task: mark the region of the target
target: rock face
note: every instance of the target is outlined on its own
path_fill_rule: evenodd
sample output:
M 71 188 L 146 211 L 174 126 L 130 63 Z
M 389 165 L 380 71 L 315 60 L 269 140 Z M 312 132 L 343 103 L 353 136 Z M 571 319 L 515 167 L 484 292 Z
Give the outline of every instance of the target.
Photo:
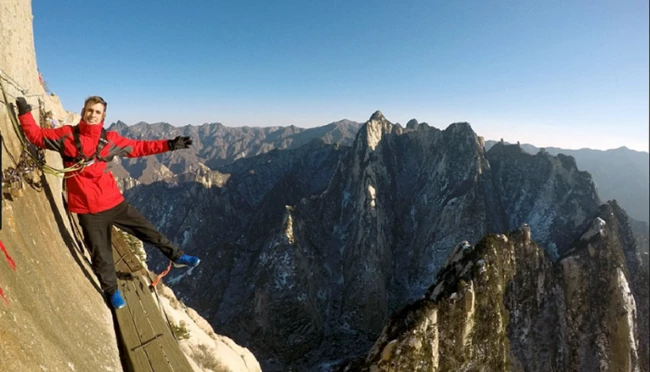
M 591 176 L 586 172 L 577 170 L 576 161 L 571 157 L 559 153 L 556 157 L 542 151 L 532 157 L 517 145 L 506 145 L 499 143 L 490 149 L 487 156 L 492 168 L 492 173 L 495 178 L 495 185 L 500 192 L 504 214 L 508 220 L 505 225 L 509 229 L 515 228 L 518 224 L 525 222 L 534 227 L 532 238 L 544 245 L 554 258 L 563 253 L 572 238 L 573 230 L 587 217 L 594 213 L 599 202 Z
M 459 240 L 474 245 L 487 234 L 511 231 L 526 223 L 530 228 L 530 238 L 542 246 L 549 262 L 561 259 L 574 247 L 575 233 L 598 212 L 600 202 L 590 175 L 577 169 L 574 159 L 564 155 L 528 154 L 516 145 L 498 144 L 485 153 L 482 141 L 467 123 L 456 123 L 441 131 L 423 123 L 405 128 L 391 123 L 378 111 L 360 129 L 351 147 L 329 145 L 319 141 L 290 151 L 273 151 L 217 168 L 221 182 L 213 182 L 209 188 L 202 182 L 158 182 L 129 189 L 129 198 L 190 253 L 200 255 L 205 262 L 192 276 L 170 285 L 188 303 L 208 319 L 215 329 L 254 351 L 266 371 L 323 369 L 366 351 L 377 337 L 391 313 L 425 294 Z
M 3 187 L 1 240 L 11 260 L 0 254 L 0 369 L 10 371 L 73 370 L 116 371 L 122 369 L 110 312 L 95 286 L 95 282 L 87 276 L 90 269 L 84 256 L 79 253 L 63 204 L 61 181 L 55 177 L 30 171 L 26 176 L 21 192 L 12 197 L 8 189 Z M 39 107 L 37 97 L 41 98 L 47 109 L 56 111 L 62 118 L 65 111 L 59 106 L 57 98 L 45 94 L 43 87 L 39 84 L 33 43 L 31 5 L 29 1 L 9 0 L 0 2 L 0 83 L 11 101 L 17 95 L 29 94 L 29 101 L 35 109 Z M 18 137 L 14 133 L 7 107 L 4 103 L 0 107 L 0 128 L 5 144 L 2 148 L 2 168 L 16 167 L 22 151 Z M 62 168 L 57 154 L 45 154 L 48 164 Z M 10 264 L 10 260 L 15 266 L 15 271 Z
M 613 202 L 601 207 L 590 226 L 586 224 L 575 230 L 577 238 L 566 255 L 555 261 L 530 238 L 530 228 L 525 227 L 506 235 L 489 235 L 473 247 L 467 243 L 457 246 L 424 298 L 405 306 L 393 315 L 366 357 L 348 365 L 344 371 L 440 371 L 463 370 L 518 371 L 586 370 L 619 371 L 648 371 L 647 282 L 648 258 L 640 256 L 627 224 L 625 213 Z M 646 269 L 637 282 L 634 276 L 641 272 L 631 268 Z

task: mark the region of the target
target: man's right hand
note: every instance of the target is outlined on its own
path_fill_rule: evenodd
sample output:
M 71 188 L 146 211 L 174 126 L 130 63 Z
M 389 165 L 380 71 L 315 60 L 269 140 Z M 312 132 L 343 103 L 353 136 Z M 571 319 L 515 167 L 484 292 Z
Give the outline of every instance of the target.
M 32 107 L 29 105 L 24 97 L 17 97 L 16 100 L 16 105 L 18 110 L 18 114 L 19 116 L 23 115 L 32 111 Z

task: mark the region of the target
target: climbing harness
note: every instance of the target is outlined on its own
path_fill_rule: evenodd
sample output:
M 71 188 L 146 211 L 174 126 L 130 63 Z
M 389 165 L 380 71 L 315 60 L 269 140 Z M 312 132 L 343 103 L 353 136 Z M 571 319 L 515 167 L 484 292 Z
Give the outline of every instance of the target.
M 90 165 L 95 161 L 111 162 L 114 157 L 115 156 L 103 157 L 100 154 L 103 149 L 108 143 L 106 131 L 103 127 L 102 130 L 95 153 L 89 157 L 85 156 L 83 151 L 81 142 L 80 137 L 80 130 L 78 126 L 74 126 L 73 131 L 74 140 L 77 151 L 77 156 L 75 157 L 66 156 L 61 151 L 61 155 L 64 161 L 81 163 L 86 165 Z

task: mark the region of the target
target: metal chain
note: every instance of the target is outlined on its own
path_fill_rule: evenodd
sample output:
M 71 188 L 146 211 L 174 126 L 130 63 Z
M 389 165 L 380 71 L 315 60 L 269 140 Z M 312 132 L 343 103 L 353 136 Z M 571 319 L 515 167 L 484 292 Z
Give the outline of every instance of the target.
M 7 74 L 1 69 L 0 70 L 0 79 L 4 80 L 10 84 L 19 91 L 20 91 L 23 96 L 28 97 L 43 96 L 43 94 L 26 94 L 30 91 L 28 89 L 24 88 L 19 84 L 12 77 Z M 18 97 L 10 93 L 6 93 L 9 95 L 13 97 L 13 98 L 17 98 Z
M 25 182 L 39 191 L 42 191 L 42 186 L 39 181 L 35 181 L 31 175 L 39 169 L 38 165 L 31 157 L 27 155 L 27 152 L 23 152 L 18 163 L 13 167 L 9 167 L 3 170 L 2 187 L 4 189 L 22 189 Z M 39 156 L 38 161 L 41 160 Z

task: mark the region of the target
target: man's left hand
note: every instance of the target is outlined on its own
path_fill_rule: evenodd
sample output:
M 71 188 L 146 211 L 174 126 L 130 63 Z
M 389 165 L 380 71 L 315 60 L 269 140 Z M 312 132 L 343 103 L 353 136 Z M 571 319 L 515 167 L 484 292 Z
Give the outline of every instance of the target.
M 18 116 L 24 115 L 25 114 L 29 112 L 31 112 L 32 109 L 31 105 L 29 105 L 24 97 L 19 97 L 17 98 L 16 99 L 16 104 L 18 111 Z

